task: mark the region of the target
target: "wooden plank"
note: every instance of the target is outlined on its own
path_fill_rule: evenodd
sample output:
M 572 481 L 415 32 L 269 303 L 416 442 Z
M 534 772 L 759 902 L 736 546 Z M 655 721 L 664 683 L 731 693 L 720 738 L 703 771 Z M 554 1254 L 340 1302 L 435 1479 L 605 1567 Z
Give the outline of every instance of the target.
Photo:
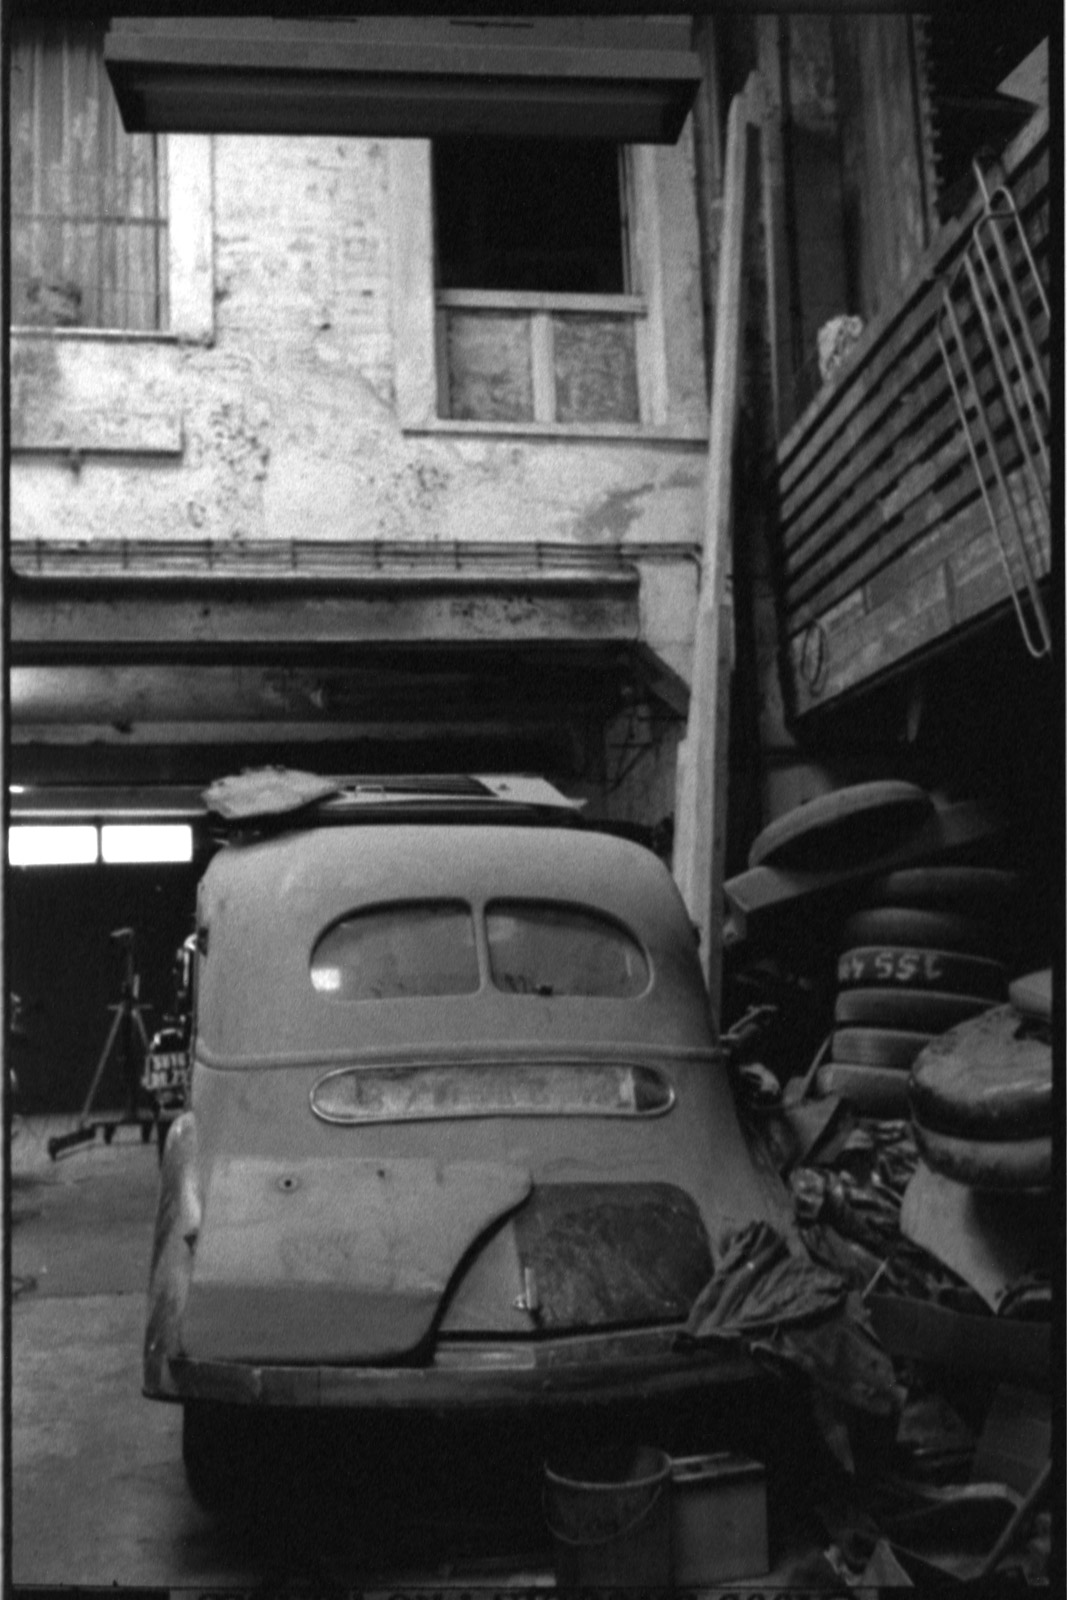
M 790 625 L 811 618 L 864 579 L 872 569 L 881 571 L 929 527 L 941 525 L 967 506 L 980 501 L 980 491 L 968 452 L 955 428 L 950 428 L 941 447 L 900 477 L 898 483 L 878 500 L 867 518 L 787 586 L 785 607 Z M 1014 444 L 997 452 L 1002 468 L 1009 478 L 1025 465 L 1021 449 Z M 1042 470 L 1039 478 L 1049 488 L 1047 476 Z M 994 502 L 1001 499 L 994 486 Z M 980 460 L 988 454 L 981 449 Z
M 891 361 L 894 342 L 906 337 L 905 324 L 914 304 L 905 287 L 900 300 L 869 323 L 849 364 L 817 394 L 779 446 L 777 454 L 780 493 L 784 494 L 793 488 L 819 451 L 821 441 L 840 424 L 840 407 L 852 407 L 860 378 L 866 382 L 879 359 Z M 1048 137 L 1048 112 L 1040 110 L 1002 158 L 1012 186 L 1017 185 L 1027 194 L 1026 207 L 1030 210 L 1047 189 Z M 945 276 L 965 248 L 971 229 L 983 206 L 977 197 L 960 217 L 945 225 L 918 264 L 911 280 L 913 288 Z M 1031 165 L 1037 165 L 1038 175 L 1029 176 Z
M 900 588 L 914 581 L 941 561 L 949 559 L 958 546 L 967 546 L 988 528 L 988 515 L 981 499 L 976 499 L 947 518 L 934 518 L 921 536 L 898 555 L 890 565 L 864 579 L 862 588 L 866 604 L 871 610 L 891 601 Z M 1038 577 L 1048 575 L 1051 563 L 1051 545 L 1047 520 L 1042 509 L 1026 497 L 1024 480 L 1016 476 L 1011 482 L 1016 494 L 1016 505 L 1028 554 Z M 1014 524 L 998 488 L 992 497 L 999 524 L 1012 530 L 1006 538 L 1009 551 L 1014 547 Z
M 814 600 L 827 601 L 825 585 L 830 584 L 836 594 L 844 581 L 857 581 L 857 572 L 844 576 L 850 563 L 866 557 L 877 540 L 877 559 L 883 564 L 888 552 L 887 535 L 899 546 L 935 516 L 945 516 L 959 501 L 976 496 L 978 487 L 951 391 L 945 388 L 940 412 L 918 418 L 923 426 L 891 434 L 877 459 L 861 459 L 861 478 L 847 486 L 821 526 L 803 530 L 808 541 L 799 548 L 793 546 L 794 528 L 784 534 L 787 606 L 790 611 Z M 997 444 L 998 461 L 1009 472 L 1023 463 L 1023 453 L 1003 396 L 1003 388 L 986 346 L 981 346 L 985 364 L 975 373 Z M 937 399 L 940 383 L 933 375 L 918 392 L 924 398 Z M 1028 414 L 1024 421 L 1035 457 L 1039 454 Z M 896 463 L 910 458 L 914 465 L 901 474 Z M 1040 481 L 1048 483 L 1044 464 L 1037 462 Z M 984 476 L 992 478 L 992 467 L 985 461 Z M 978 454 L 984 459 L 988 454 L 983 441 Z M 947 503 L 942 492 L 946 484 L 950 485 Z M 1013 364 L 1008 376 L 1019 377 Z
M 806 683 L 800 668 L 805 635 L 794 638 L 790 645 L 798 715 L 812 712 L 899 666 L 952 631 L 1000 611 L 1011 602 L 1011 592 L 995 539 L 985 518 L 975 520 L 973 537 L 964 542 L 961 528 L 953 530 L 951 554 L 904 586 L 894 586 L 891 599 L 872 608 L 866 605 L 858 616 L 854 610 L 838 629 L 828 617 L 823 617 L 825 674 L 818 684 Z
M 897 440 L 919 428 L 925 412 L 952 400 L 948 376 L 935 338 L 940 304 L 930 296 L 911 318 L 914 336 L 906 347 L 899 347 L 881 375 L 886 381 L 866 395 L 828 440 L 826 451 L 804 480 L 801 491 L 783 495 L 779 504 L 779 523 L 787 549 L 801 544 L 823 513 L 843 497 L 841 479 L 845 477 L 848 492 L 857 492 L 856 480 L 864 478 Z M 992 358 L 976 310 L 960 318 L 968 353 L 979 372 L 992 371 Z M 1035 291 L 1024 302 L 1032 315 L 1036 341 L 1047 356 L 1049 326 Z
M 723 227 L 717 297 L 702 577 L 695 630 L 693 674 L 681 792 L 678 797 L 679 836 L 687 848 L 675 856 L 675 876 L 700 937 L 700 955 L 716 1024 L 719 1020 L 723 918 L 722 896 L 732 624 L 733 459 L 738 418 L 746 291 L 747 240 L 758 173 L 758 132 L 755 121 L 755 77 L 732 102 L 728 118 Z
M 790 526 L 844 466 L 853 477 L 857 453 L 873 440 L 877 445 L 886 427 L 892 427 L 906 387 L 938 372 L 939 356 L 935 336 L 940 300 L 933 284 L 913 304 L 902 325 L 899 342 L 884 347 L 878 358 L 860 374 L 851 393 L 852 409 L 827 421 L 818 454 L 811 455 L 804 478 L 780 490 L 780 521 Z M 979 322 L 976 311 L 963 319 L 964 334 L 974 331 L 968 349 L 981 356 L 985 346 L 979 335 Z M 1027 308 L 1033 311 L 1039 333 L 1048 327 L 1035 293 L 1027 296 Z M 1037 253 L 1038 270 L 1048 259 L 1043 249 Z M 1018 246 L 1011 254 L 1015 262 L 1024 259 Z
M 787 486 L 803 469 L 803 452 L 827 420 L 827 414 L 847 399 L 858 374 L 867 368 L 886 344 L 896 335 L 912 301 L 906 284 L 900 299 L 869 323 L 848 366 L 816 396 L 779 446 L 778 457 L 781 483 Z M 1020 212 L 1025 215 L 1048 191 L 1048 114 L 1038 111 L 1001 161 Z M 965 247 L 972 227 L 983 206 L 977 195 L 960 217 L 944 225 L 912 275 L 910 287 L 913 291 L 945 274 Z

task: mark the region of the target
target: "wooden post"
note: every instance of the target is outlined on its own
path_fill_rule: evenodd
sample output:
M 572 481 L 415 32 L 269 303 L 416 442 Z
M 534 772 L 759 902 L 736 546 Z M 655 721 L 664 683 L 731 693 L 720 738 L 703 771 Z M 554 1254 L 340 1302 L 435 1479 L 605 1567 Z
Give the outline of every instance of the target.
M 733 462 L 744 341 L 746 241 L 757 169 L 754 77 L 732 103 L 728 119 L 721 247 L 719 264 L 701 588 L 695 630 L 693 674 L 684 755 L 680 764 L 674 873 L 700 938 L 701 960 L 717 1026 L 721 1001 L 722 901 L 728 769 L 729 700 L 733 654 L 732 537 Z

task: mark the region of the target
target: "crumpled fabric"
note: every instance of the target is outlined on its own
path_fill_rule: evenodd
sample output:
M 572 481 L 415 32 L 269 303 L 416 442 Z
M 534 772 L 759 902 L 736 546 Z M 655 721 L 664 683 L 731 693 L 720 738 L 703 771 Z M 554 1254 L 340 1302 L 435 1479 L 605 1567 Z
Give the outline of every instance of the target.
M 801 1374 L 812 1387 L 813 1413 L 833 1454 L 849 1474 L 855 1469 L 842 1409 L 887 1417 L 900 1411 L 906 1392 L 897 1384 L 892 1361 L 876 1337 L 859 1294 L 838 1274 L 790 1250 L 786 1240 L 767 1223 L 756 1223 L 724 1237 L 713 1251 L 714 1275 L 694 1304 L 680 1341 L 739 1340 L 759 1364 Z
M 289 813 L 341 792 L 336 781 L 293 769 L 265 767 L 258 769 L 246 769 L 243 773 L 215 781 L 202 794 L 206 808 L 227 821 L 247 821 Z
M 840 1276 L 791 1251 L 785 1239 L 767 1223 L 759 1222 L 724 1237 L 713 1251 L 714 1275 L 694 1303 L 684 1333 L 689 1337 L 753 1335 L 826 1315 L 842 1303 L 847 1286 Z

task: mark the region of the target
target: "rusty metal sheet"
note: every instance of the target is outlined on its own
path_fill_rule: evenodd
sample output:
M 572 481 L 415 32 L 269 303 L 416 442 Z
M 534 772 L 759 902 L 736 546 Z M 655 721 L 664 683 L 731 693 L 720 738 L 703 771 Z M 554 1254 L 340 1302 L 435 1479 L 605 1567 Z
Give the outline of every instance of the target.
M 525 1200 L 533 1180 L 521 1166 L 489 1162 L 440 1163 L 428 1158 L 355 1160 L 351 1158 L 218 1160 L 210 1174 L 187 1304 L 180 1328 L 183 1353 L 204 1360 L 359 1362 L 399 1358 L 414 1351 L 427 1337 L 453 1272 L 473 1242 L 494 1222 Z

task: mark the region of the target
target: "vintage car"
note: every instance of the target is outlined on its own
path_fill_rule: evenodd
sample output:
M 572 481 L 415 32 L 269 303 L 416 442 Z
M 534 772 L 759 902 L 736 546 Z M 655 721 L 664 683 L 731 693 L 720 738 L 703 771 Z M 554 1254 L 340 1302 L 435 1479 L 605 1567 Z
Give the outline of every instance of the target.
M 688 1402 L 695 1391 L 751 1373 L 739 1356 L 680 1345 L 676 1333 L 711 1274 L 715 1236 L 769 1216 L 769 1200 L 743 1134 L 710 1017 L 693 928 L 666 867 L 634 841 L 575 825 L 571 809 L 524 805 L 506 785 L 480 806 L 399 795 L 367 806 L 351 791 L 238 831 L 213 858 L 199 888 L 190 1104 L 171 1126 L 163 1158 L 144 1352 L 144 1393 L 184 1404 L 184 1461 L 192 1492 L 207 1503 L 227 1484 L 236 1420 L 274 1408 L 372 1412 L 608 1407 L 638 1393 Z

